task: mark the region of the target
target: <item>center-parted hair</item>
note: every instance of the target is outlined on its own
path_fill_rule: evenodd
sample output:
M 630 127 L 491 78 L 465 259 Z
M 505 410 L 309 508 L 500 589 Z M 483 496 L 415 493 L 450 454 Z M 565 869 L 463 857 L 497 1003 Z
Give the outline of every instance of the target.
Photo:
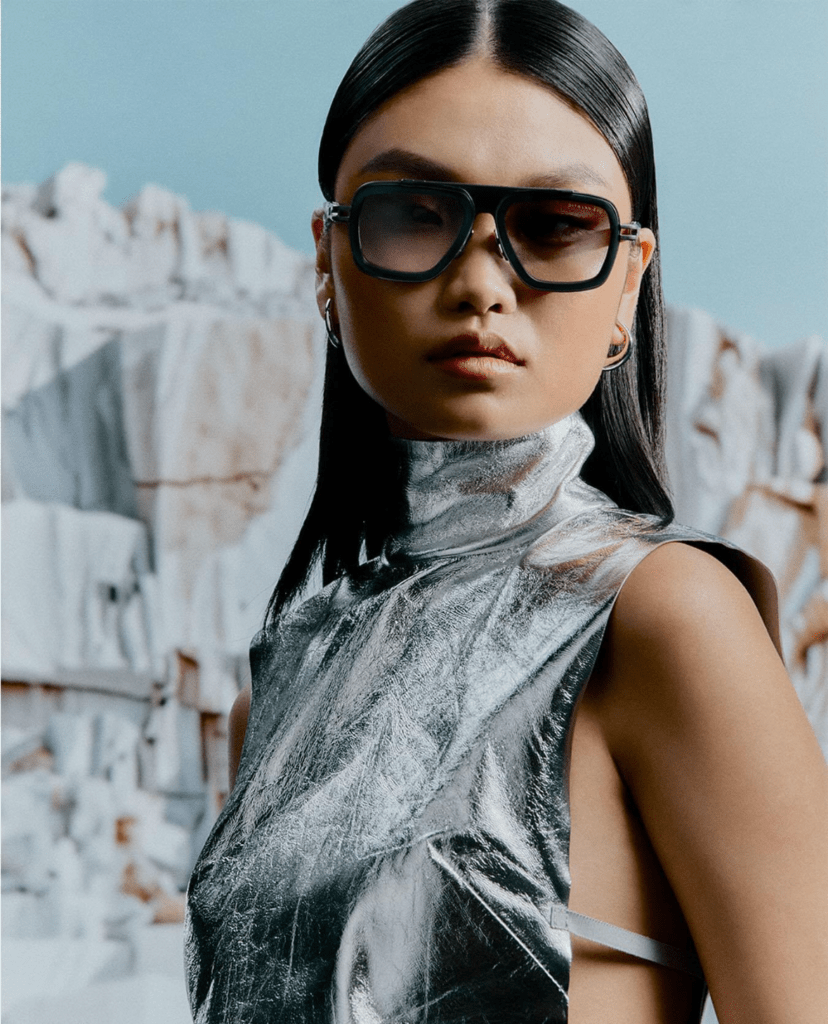
M 323 131 L 319 153 L 319 182 L 325 198 L 334 201 L 336 177 L 345 151 L 362 125 L 388 100 L 408 86 L 477 55 L 485 55 L 503 70 L 525 76 L 551 89 L 591 121 L 611 146 L 624 172 L 631 194 L 633 219 L 658 233 L 654 159 L 649 118 L 642 90 L 624 58 L 593 24 L 557 0 L 413 0 L 378 27 L 355 57 L 335 94 Z M 341 349 L 328 346 L 317 481 L 313 499 L 295 546 L 271 598 L 266 619 L 272 622 L 303 590 L 316 563 L 320 561 L 324 584 L 379 553 L 390 531 L 399 475 L 383 410 L 357 385 Z M 664 383 L 663 303 L 658 247 L 642 280 L 633 332 L 633 356 L 624 366 L 603 375 L 581 412 L 595 434 L 595 449 L 584 466 L 582 477 L 624 508 L 672 520 L 673 510 L 665 485 L 662 412 Z

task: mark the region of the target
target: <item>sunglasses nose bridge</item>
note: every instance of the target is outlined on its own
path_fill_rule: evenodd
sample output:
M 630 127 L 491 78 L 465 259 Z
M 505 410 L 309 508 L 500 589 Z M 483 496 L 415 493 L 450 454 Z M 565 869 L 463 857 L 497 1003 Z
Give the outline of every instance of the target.
M 504 261 L 510 262 L 501 240 L 501 230 L 502 226 L 500 210 L 508 191 L 498 186 L 482 186 L 468 192 L 472 201 L 475 219 L 481 214 L 490 214 L 493 220 L 494 234 L 496 252 Z
M 509 262 L 509 258 L 501 242 L 500 232 L 494 208 L 490 203 L 474 203 L 473 214 L 475 221 L 480 214 L 490 214 L 494 221 L 493 225 L 495 246 L 495 251 L 504 261 Z M 455 259 L 461 258 L 467 248 L 469 243 L 474 235 L 474 227 L 469 232 L 465 240 L 454 258 Z
M 495 228 L 495 249 L 498 256 L 505 261 L 509 263 L 509 258 L 503 248 L 496 226 Z M 469 233 L 466 239 L 459 250 L 453 258 L 454 260 L 461 258 L 466 250 L 474 234 L 474 228 Z

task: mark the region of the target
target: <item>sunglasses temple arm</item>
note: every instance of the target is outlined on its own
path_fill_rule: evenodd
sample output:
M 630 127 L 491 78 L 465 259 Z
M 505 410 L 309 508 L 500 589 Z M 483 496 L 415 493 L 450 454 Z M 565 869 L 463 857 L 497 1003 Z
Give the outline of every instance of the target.
M 326 202 L 322 208 L 324 223 L 326 228 L 333 223 L 349 223 L 351 207 L 331 202 Z

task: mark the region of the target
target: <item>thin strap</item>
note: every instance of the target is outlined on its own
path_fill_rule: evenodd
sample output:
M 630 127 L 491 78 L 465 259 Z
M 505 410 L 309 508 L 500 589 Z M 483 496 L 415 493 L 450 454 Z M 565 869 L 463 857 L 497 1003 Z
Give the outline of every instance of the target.
M 565 929 L 574 935 L 629 954 L 640 959 L 685 972 L 703 980 L 704 974 L 695 951 L 682 949 L 639 934 L 601 920 L 576 913 L 564 906 L 553 904 L 550 910 L 550 923 L 553 928 Z

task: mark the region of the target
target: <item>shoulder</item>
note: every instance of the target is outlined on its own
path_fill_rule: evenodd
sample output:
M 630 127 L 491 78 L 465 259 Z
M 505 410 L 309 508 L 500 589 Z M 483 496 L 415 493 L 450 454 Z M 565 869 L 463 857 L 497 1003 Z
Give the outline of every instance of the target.
M 249 685 L 241 690 L 235 700 L 228 718 L 228 754 L 230 782 L 231 790 L 235 782 L 246 732 L 250 709 L 252 691 Z
M 689 639 L 700 640 L 703 634 L 713 641 L 724 640 L 739 644 L 743 629 L 756 630 L 767 637 L 767 629 L 754 599 L 739 578 L 718 557 L 689 543 L 667 542 L 657 547 L 636 565 L 620 590 L 612 618 L 616 640 L 635 639 L 637 643 L 631 654 L 641 650 L 640 641 L 674 647 Z
M 245 730 L 250 709 L 252 690 L 251 685 L 246 685 L 237 695 L 231 709 L 228 720 L 228 725 L 231 730 Z
M 620 591 L 611 616 L 597 672 L 598 684 L 593 688 L 611 697 L 615 708 L 646 701 L 653 716 L 660 711 L 673 718 L 682 706 L 702 707 L 712 701 L 717 707 L 724 686 L 738 699 L 740 690 L 749 690 L 754 698 L 765 688 L 793 693 L 774 643 L 753 596 L 731 570 L 710 553 L 688 543 L 674 542 L 659 545 L 633 569 Z
M 789 798 L 803 777 L 817 778 L 822 761 L 815 738 L 779 654 L 751 595 L 737 578 L 711 554 L 686 544 L 670 543 L 651 552 L 630 575 L 617 599 L 595 673 L 587 688 L 585 700 L 597 716 L 618 769 L 641 806 L 671 808 L 668 818 L 705 796 L 696 824 L 705 832 L 713 821 L 736 820 L 746 808 L 739 802 L 751 791 L 758 807 L 770 787 Z

